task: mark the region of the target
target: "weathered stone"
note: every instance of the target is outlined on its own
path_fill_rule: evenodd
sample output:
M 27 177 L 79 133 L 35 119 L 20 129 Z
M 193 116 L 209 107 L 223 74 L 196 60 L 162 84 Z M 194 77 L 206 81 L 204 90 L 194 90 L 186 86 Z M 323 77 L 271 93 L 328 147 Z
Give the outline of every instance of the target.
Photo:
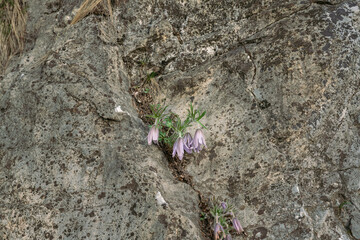
M 204 197 L 225 197 L 234 208 L 250 239 L 345 239 L 358 238 L 360 143 L 360 79 L 358 74 L 360 66 L 360 18 L 358 1 L 309 1 L 297 0 L 275 1 L 181 1 L 167 0 L 161 1 L 135 0 L 122 2 L 114 11 L 114 23 L 102 16 L 89 15 L 73 26 L 68 25 L 81 1 L 60 1 L 61 5 L 47 5 L 37 0 L 29 2 L 28 38 L 24 54 L 13 60 L 0 84 L 0 178 L 2 198 L 0 204 L 1 226 L 0 238 L 109 239 L 204 239 L 199 224 L 198 190 Z M 208 147 L 199 154 L 184 156 L 190 163 L 185 169 L 193 178 L 193 187 L 175 180 L 162 153 L 154 147 L 146 146 L 146 127 L 138 117 L 128 91 L 131 85 L 140 85 L 152 72 L 156 72 L 154 103 L 163 103 L 180 115 L 185 116 L 187 105 L 192 101 L 196 107 L 208 111 L 204 119 Z M 159 191 L 168 205 L 165 209 L 154 198 Z
M 353 216 L 355 217 L 351 219 L 351 223 L 350 227 L 352 235 L 356 238 L 354 239 L 360 239 L 360 215 L 355 215 L 357 216 Z
M 162 153 L 154 147 L 147 146 L 145 140 L 147 129 L 138 117 L 128 91 L 130 83 L 117 47 L 105 44 L 99 39 L 98 17 L 90 16 L 76 25 L 63 28 L 57 35 L 53 32 L 59 12 L 49 14 L 41 1 L 30 1 L 29 6 L 28 32 L 35 31 L 34 44 L 18 60 L 14 61 L 6 76 L 0 82 L 1 99 L 0 132 L 0 151 L 1 167 L 0 176 L 1 190 L 0 213 L 1 217 L 0 238 L 7 239 L 200 239 L 198 196 L 188 185 L 175 181 L 167 165 L 166 159 Z M 158 205 L 155 196 L 159 191 L 167 203 L 167 207 Z M 60 7 L 62 12 L 74 5 L 69 1 Z
M 167 105 L 177 113 L 184 116 L 187 104 L 193 101 L 197 107 L 207 110 L 205 122 L 209 129 L 207 133 L 209 149 L 195 156 L 188 156 L 191 163 L 186 169 L 194 176 L 196 188 L 210 196 L 226 197 L 235 205 L 246 229 L 255 240 L 264 236 L 268 239 L 339 239 L 347 235 L 346 224 L 351 214 L 345 219 L 339 219 L 335 210 L 343 200 L 340 196 L 344 195 L 347 200 L 354 199 L 357 191 L 353 188 L 358 185 L 357 169 L 359 158 L 358 148 L 359 136 L 359 126 L 357 120 L 359 109 L 359 59 L 354 56 L 359 56 L 359 7 L 356 1 L 310 2 L 281 1 L 262 8 L 254 15 L 246 17 L 246 12 L 254 10 L 255 4 L 244 6 L 217 1 L 221 7 L 215 8 L 220 14 L 214 14 L 211 7 L 204 4 L 198 14 L 191 12 L 192 6 L 180 12 L 187 13 L 186 27 L 181 26 L 179 31 L 186 53 L 181 49 L 167 49 L 168 56 L 177 56 L 164 70 L 158 80 L 162 93 L 156 100 Z M 155 41 L 144 55 L 149 54 L 152 65 L 159 65 L 166 59 L 152 54 L 156 48 L 169 38 Z M 176 27 L 175 17 L 170 15 L 164 17 Z M 141 55 L 129 53 L 129 62 Z M 208 12 L 207 17 L 201 18 L 201 12 Z M 256 229 L 264 229 L 265 235 Z M 273 228 L 283 224 L 287 227 Z M 341 211 L 349 211 L 348 207 Z

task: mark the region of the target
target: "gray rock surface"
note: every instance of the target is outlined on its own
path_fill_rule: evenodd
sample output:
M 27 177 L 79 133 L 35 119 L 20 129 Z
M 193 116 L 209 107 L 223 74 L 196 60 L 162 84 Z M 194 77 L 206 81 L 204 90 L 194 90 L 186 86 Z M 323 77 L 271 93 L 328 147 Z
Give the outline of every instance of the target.
M 359 239 L 360 189 L 360 77 L 360 5 L 358 1 L 303 1 L 299 0 L 269 1 L 174 1 L 133 0 L 122 2 L 114 11 L 114 23 L 102 16 L 90 15 L 73 26 L 67 25 L 80 1 L 59 1 L 59 6 L 37 0 L 29 2 L 28 38 L 24 54 L 13 61 L 0 81 L 0 194 L 0 239 L 175 239 L 206 239 L 200 231 L 198 190 L 205 197 L 223 197 L 233 205 L 250 239 Z M 139 119 L 129 91 L 131 85 L 140 84 L 149 72 L 157 72 L 154 102 L 166 104 L 176 113 L 184 115 L 186 105 L 192 101 L 197 107 L 208 111 L 204 120 L 209 130 L 205 132 L 209 148 L 196 155 L 185 155 L 189 163 L 185 169 L 193 178 L 194 187 L 178 181 L 172 174 L 164 155 L 158 148 L 145 146 L 147 126 Z M 158 205 L 154 195 L 161 193 L 167 203 L 166 209 Z M 233 239 L 245 239 L 243 235 Z
M 47 14 L 48 8 L 39 1 L 30 1 L 29 6 L 30 16 L 28 26 L 29 35 L 34 37 L 32 46 L 8 69 L 7 74 L 0 82 L 1 95 L 0 102 L 0 157 L 1 161 L 0 180 L 1 187 L 0 214 L 0 239 L 200 239 L 198 212 L 198 196 L 188 185 L 174 180 L 163 153 L 153 146 L 149 147 L 146 143 L 147 128 L 137 116 L 137 112 L 131 104 L 131 97 L 129 93 L 129 78 L 124 70 L 118 47 L 106 44 L 99 38 L 99 17 L 90 16 L 74 26 L 61 28 L 62 24 L 55 21 L 62 12 L 70 12 L 75 5 L 68 1 L 57 13 Z M 155 198 L 159 191 L 167 205 L 163 206 Z
M 351 220 L 351 224 L 350 228 L 353 235 L 356 239 L 360 239 L 360 217 L 359 215 L 355 215 Z

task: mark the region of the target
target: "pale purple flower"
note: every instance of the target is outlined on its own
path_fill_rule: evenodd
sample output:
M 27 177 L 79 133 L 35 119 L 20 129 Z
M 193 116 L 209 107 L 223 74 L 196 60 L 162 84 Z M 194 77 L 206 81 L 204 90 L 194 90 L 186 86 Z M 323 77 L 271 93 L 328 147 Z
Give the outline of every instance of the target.
M 206 148 L 206 144 L 204 135 L 201 129 L 197 129 L 194 136 L 193 140 L 193 144 L 192 145 L 195 152 L 198 152 L 203 148 L 200 146 L 204 145 Z
M 186 133 L 184 136 L 183 140 L 184 144 L 184 150 L 188 153 L 192 153 L 192 147 L 193 139 L 190 133 Z
M 239 233 L 245 232 L 244 231 L 238 219 L 237 218 L 233 218 L 232 221 L 233 226 L 235 230 Z
M 228 205 L 224 202 L 220 202 L 222 203 L 220 205 L 223 210 L 223 212 L 226 210 L 227 206 Z
M 148 134 L 147 141 L 148 139 L 148 145 L 151 145 L 152 142 L 156 143 L 157 145 L 158 141 L 159 134 L 159 130 L 154 124 L 150 130 Z
M 217 240 L 221 237 L 220 236 L 221 232 L 224 232 L 224 230 L 222 226 L 218 223 L 216 223 L 214 227 L 214 239 Z
M 228 234 L 225 239 L 226 240 L 232 240 L 232 238 L 230 234 Z
M 172 158 L 173 156 L 174 158 L 177 152 L 177 154 L 180 160 L 182 160 L 184 153 L 184 143 L 183 138 L 179 137 L 175 142 L 173 148 Z

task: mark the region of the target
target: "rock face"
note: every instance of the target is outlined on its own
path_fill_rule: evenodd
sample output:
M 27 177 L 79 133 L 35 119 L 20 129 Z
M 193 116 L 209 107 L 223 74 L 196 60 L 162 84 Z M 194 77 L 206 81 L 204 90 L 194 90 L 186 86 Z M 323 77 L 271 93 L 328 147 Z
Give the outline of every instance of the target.
M 360 239 L 360 57 L 360 7 L 358 1 L 218 1 L 156 1 L 134 0 L 122 2 L 114 11 L 113 23 L 103 16 L 90 15 L 73 26 L 68 25 L 80 1 L 37 1 L 29 1 L 26 50 L 23 55 L 14 60 L 0 82 L 0 194 L 0 239 L 206 239 L 200 224 L 198 190 L 203 196 L 224 198 L 233 205 L 250 239 Z M 205 118 L 208 149 L 197 155 L 184 155 L 189 163 L 185 169 L 193 178 L 194 187 L 180 182 L 171 174 L 166 157 L 158 148 L 147 146 L 145 140 L 148 128 L 139 118 L 128 89 L 133 85 L 140 84 L 149 72 L 156 72 L 153 102 L 166 104 L 175 112 L 184 116 L 187 104 L 193 102 L 196 107 L 207 110 Z M 159 191 L 167 204 L 163 206 L 154 198 Z M 242 235 L 233 239 L 245 239 Z
M 187 239 L 201 239 L 198 223 L 198 196 L 188 185 L 174 180 L 163 153 L 153 146 L 148 148 L 146 141 L 147 128 L 141 121 L 131 103 L 131 97 L 128 92 L 130 80 L 124 70 L 118 47 L 106 44 L 99 38 L 98 17 L 90 16 L 74 26 L 62 28 L 61 15 L 69 14 L 75 6 L 70 0 L 56 13 L 47 14 L 48 8 L 39 1 L 30 1 L 29 12 L 28 34 L 34 37 L 33 43 L 18 61 L 1 82 L 0 152 L 1 164 L 0 178 L 1 186 L 0 214 L 1 218 L 0 239 Z M 163 206 L 155 198 L 158 191 L 168 204 Z

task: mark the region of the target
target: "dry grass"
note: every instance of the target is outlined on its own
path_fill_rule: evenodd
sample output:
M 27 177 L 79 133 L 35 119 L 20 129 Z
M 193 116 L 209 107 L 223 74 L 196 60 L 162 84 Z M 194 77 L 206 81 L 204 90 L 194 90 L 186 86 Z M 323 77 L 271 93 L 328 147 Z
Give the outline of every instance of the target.
M 103 9 L 101 10 L 105 11 L 104 13 L 109 15 L 112 21 L 113 17 L 113 15 L 111 3 L 111 0 L 84 0 L 84 1 L 81 5 L 77 13 L 73 19 L 71 23 L 72 24 L 74 24 L 79 21 L 85 17 L 89 14 L 93 12 L 98 8 Z
M 0 0 L 0 74 L 4 73 L 4 72 L 7 67 L 11 57 L 18 53 L 21 53 L 24 48 L 25 31 L 26 23 L 26 19 L 25 0 Z M 113 22 L 113 17 L 112 4 L 116 5 L 122 0 L 84 0 L 71 23 L 74 24 L 93 12 L 101 13 L 110 16 L 111 22 Z
M 0 74 L 4 72 L 8 64 L 11 57 L 16 54 L 22 52 L 24 45 L 24 41 L 26 22 L 26 16 L 25 5 L 22 0 L 0 0 Z

